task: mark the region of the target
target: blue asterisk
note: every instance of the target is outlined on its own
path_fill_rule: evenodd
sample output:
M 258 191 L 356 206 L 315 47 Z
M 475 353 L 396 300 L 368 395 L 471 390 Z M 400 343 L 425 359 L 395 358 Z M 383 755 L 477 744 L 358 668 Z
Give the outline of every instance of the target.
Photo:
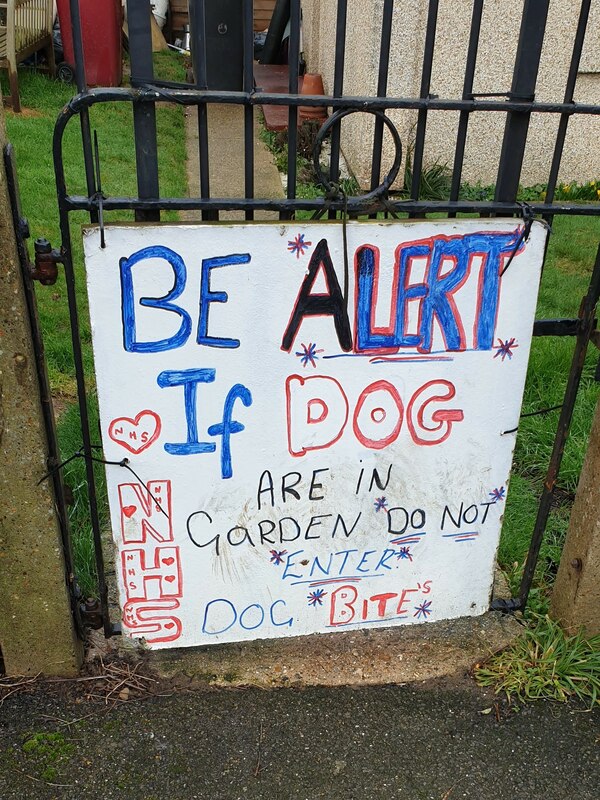
M 410 548 L 408 546 L 400 547 L 400 550 L 397 555 L 397 560 L 407 559 L 412 562 L 413 558 L 410 552 Z
M 283 561 L 284 557 L 287 553 L 287 550 L 280 551 L 272 550 L 270 552 L 271 556 L 270 561 L 276 565 L 280 565 Z
M 513 350 L 520 345 L 516 344 L 516 340 L 514 337 L 509 340 L 503 341 L 502 339 L 498 339 L 498 345 L 496 348 L 496 354 L 494 355 L 494 359 L 500 356 L 503 362 L 507 356 L 511 361 L 513 354 Z
M 425 601 L 418 606 L 415 606 L 416 612 L 413 616 L 420 618 L 426 618 L 432 613 L 430 608 L 432 601 Z
M 299 259 L 300 255 L 304 255 L 305 250 L 313 244 L 309 241 L 305 241 L 305 234 L 298 234 L 294 239 L 288 242 L 288 249 L 292 254 L 296 254 L 297 259 Z
M 506 488 L 503 485 L 502 487 L 493 489 L 489 494 L 489 495 L 494 503 L 505 499 Z
M 380 497 L 376 499 L 374 504 L 376 512 L 378 512 L 383 509 L 384 511 L 387 507 L 387 501 L 385 496 Z
M 316 349 L 316 344 L 311 343 L 307 346 L 302 343 L 303 350 L 295 353 L 296 356 L 300 357 L 302 365 L 306 367 L 309 363 L 316 368 L 316 360 L 318 360 L 318 354 L 324 352 L 323 349 Z
M 317 607 L 317 605 L 321 606 L 323 603 L 323 599 L 327 593 L 324 589 L 319 589 L 310 593 L 307 597 L 309 606 Z

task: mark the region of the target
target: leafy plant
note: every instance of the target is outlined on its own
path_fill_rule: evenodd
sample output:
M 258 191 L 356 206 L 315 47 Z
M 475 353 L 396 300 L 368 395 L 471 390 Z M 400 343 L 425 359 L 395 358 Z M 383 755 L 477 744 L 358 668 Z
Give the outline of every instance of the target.
M 600 180 L 591 180 L 580 184 L 575 182 L 557 184 L 554 195 L 554 201 L 600 201 Z M 478 182 L 473 184 L 469 183 L 462 183 L 460 190 L 460 199 L 485 202 L 494 200 L 495 188 L 494 184 L 484 185 Z M 540 183 L 529 186 L 518 186 L 517 199 L 524 202 L 545 202 L 547 192 L 547 184 Z
M 452 172 L 447 164 L 436 161 L 430 164 L 422 164 L 419 186 L 419 200 L 447 200 L 450 194 Z M 405 160 L 404 175 L 404 184 L 400 194 L 405 197 L 411 197 L 413 182 L 413 160 L 414 146 L 411 142 L 407 147 Z
M 493 687 L 496 693 L 504 693 L 509 701 L 514 698 L 521 702 L 539 699 L 548 699 L 565 702 L 575 697 L 590 706 L 600 705 L 600 635 L 586 638 L 582 630 L 575 635 L 567 635 L 556 621 L 547 616 L 534 617 L 535 623 L 514 644 L 485 663 L 476 667 L 475 677 L 480 686 Z

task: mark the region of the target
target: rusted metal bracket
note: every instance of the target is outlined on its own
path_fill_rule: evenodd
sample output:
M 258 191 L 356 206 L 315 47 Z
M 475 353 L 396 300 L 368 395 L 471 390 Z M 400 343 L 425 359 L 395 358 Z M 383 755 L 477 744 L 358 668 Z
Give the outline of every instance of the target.
M 99 629 L 103 627 L 103 618 L 100 600 L 96 598 L 87 598 L 79 604 L 79 611 L 82 622 L 85 627 L 95 629 Z
M 32 280 L 37 280 L 44 286 L 54 285 L 58 277 L 58 264 L 64 264 L 64 255 L 62 250 L 53 249 L 49 241 L 44 238 L 37 238 L 34 243 L 34 247 L 35 257 L 34 264 L 29 263 L 29 274 Z

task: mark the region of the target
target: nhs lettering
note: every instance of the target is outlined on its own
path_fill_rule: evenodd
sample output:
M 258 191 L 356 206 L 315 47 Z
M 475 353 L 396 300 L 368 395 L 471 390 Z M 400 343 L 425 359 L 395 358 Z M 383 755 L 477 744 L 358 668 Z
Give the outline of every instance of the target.
M 346 285 L 343 290 L 337 275 L 343 273 L 343 265 L 334 266 L 327 238 L 322 238 L 314 249 L 281 339 L 281 349 L 289 353 L 297 343 L 303 321 L 310 316 L 329 317 L 341 351 L 359 354 L 396 354 L 407 348 L 425 354 L 431 353 L 436 324 L 440 329 L 445 351 L 490 350 L 494 343 L 502 267 L 518 245 L 519 229 L 504 233 L 496 232 L 449 236 L 442 234 L 400 244 L 395 248 L 392 284 L 385 313 L 390 323 L 382 327 L 375 326 L 380 298 L 380 248 L 365 243 L 354 252 L 354 333 L 351 326 Z M 405 421 L 415 445 L 433 445 L 445 441 L 451 432 L 453 423 L 463 421 L 463 411 L 446 406 L 456 395 L 456 387 L 447 380 L 430 380 L 404 400 L 395 386 L 387 380 L 370 383 L 361 392 L 351 412 L 345 389 L 334 378 L 314 377 L 306 380 L 295 374 L 286 379 L 288 447 L 292 456 L 301 457 L 309 450 L 333 446 L 343 433 L 350 416 L 356 441 L 366 448 L 383 449 L 397 439 Z M 198 309 L 187 309 L 177 302 L 187 288 L 188 270 L 182 256 L 169 247 L 153 245 L 120 259 L 123 347 L 129 353 L 157 353 L 184 347 L 193 335 L 197 348 L 237 349 L 240 345 L 240 338 L 209 333 L 210 305 L 228 303 L 228 293 L 212 289 L 211 277 L 214 269 L 244 268 L 252 262 L 251 253 L 220 254 L 201 259 Z M 187 434 L 185 442 L 164 442 L 167 453 L 183 456 L 215 452 L 216 442 L 199 440 L 198 395 L 202 385 L 217 380 L 215 368 L 202 367 L 183 370 L 164 370 L 156 376 L 161 389 L 181 387 Z M 151 259 L 161 261 L 172 276 L 173 286 L 163 297 L 139 297 L 137 305 L 171 315 L 179 325 L 167 338 L 140 341 L 136 325 L 136 301 L 133 270 Z M 220 419 L 207 426 L 208 437 L 221 438 L 221 478 L 232 478 L 231 435 L 243 432 L 244 424 L 232 418 L 236 400 L 248 408 L 252 403 L 252 392 L 240 382 L 229 388 Z M 468 280 L 477 281 L 476 309 L 462 309 L 457 296 Z M 418 321 L 414 332 L 410 332 L 409 313 L 411 305 L 417 308 Z M 420 281 L 412 278 L 413 264 L 422 261 Z M 463 317 L 474 316 L 472 330 L 467 337 Z M 325 292 L 313 291 L 319 275 L 325 280 Z M 300 429 L 311 430 L 307 440 Z M 423 421 L 428 413 L 430 425 Z
M 535 222 L 526 241 L 518 219 L 356 222 L 336 222 L 235 223 L 107 227 L 103 249 L 96 227 L 83 232 L 104 458 L 125 634 L 154 648 L 205 644 L 411 624 L 480 613 L 487 609 L 527 365 L 546 229 Z M 125 460 L 136 476 L 119 467 Z

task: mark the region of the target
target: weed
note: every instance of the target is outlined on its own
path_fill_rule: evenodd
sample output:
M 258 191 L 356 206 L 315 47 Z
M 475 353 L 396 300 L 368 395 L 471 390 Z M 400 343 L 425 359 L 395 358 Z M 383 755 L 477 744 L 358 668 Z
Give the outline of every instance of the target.
M 476 668 L 475 677 L 480 686 L 493 687 L 496 693 L 504 693 L 509 701 L 514 698 L 521 702 L 538 699 L 549 699 L 564 702 L 572 698 L 577 698 L 591 707 L 600 703 L 600 636 L 586 638 L 582 631 L 572 636 L 567 635 L 556 621 L 546 615 L 534 617 L 535 624 L 525 632 L 513 645 Z
M 447 164 L 436 161 L 422 166 L 419 188 L 419 199 L 424 200 L 443 200 L 449 197 L 451 185 L 451 171 Z M 413 182 L 413 158 L 414 144 L 409 144 L 406 151 L 403 186 L 399 196 L 403 197 L 411 197 Z

